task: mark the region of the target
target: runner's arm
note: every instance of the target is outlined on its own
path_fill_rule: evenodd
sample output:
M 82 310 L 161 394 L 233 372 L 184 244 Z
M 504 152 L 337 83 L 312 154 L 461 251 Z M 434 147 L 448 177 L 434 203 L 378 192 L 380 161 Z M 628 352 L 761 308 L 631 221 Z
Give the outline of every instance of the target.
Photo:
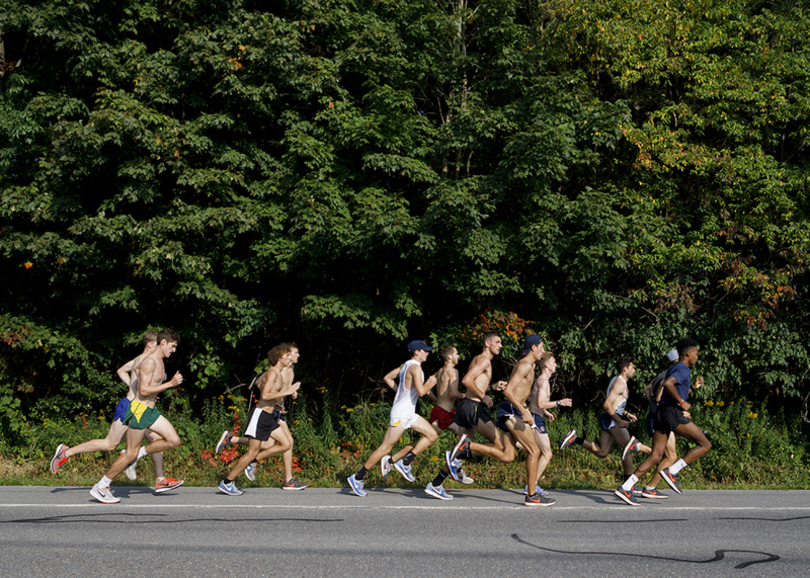
M 116 372 L 119 377 L 125 384 L 129 386 L 131 384 L 132 378 L 131 372 L 133 371 L 137 358 L 131 360 L 119 368 L 118 368 Z
M 384 381 L 388 386 L 391 389 L 395 392 L 397 391 L 397 383 L 395 380 L 401 370 L 402 366 L 401 364 L 400 366 L 392 370 L 387 374 L 383 378 Z

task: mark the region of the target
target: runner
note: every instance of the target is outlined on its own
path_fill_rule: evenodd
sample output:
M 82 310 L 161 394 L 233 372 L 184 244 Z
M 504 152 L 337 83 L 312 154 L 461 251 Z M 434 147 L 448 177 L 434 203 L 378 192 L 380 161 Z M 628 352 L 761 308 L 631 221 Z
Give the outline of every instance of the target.
M 542 338 L 538 335 L 530 335 L 524 341 L 524 348 L 520 361 L 516 364 L 504 390 L 504 394 L 508 401 L 502 402 L 497 411 L 497 426 L 508 435 L 502 436 L 504 449 L 500 450 L 488 444 L 479 444 L 471 443 L 471 437 L 467 435 L 462 436 L 447 457 L 448 465 L 452 472 L 454 459 L 470 457 L 472 449 L 476 448 L 484 454 L 506 461 L 499 456 L 514 458 L 515 444 L 519 442 L 528 455 L 527 464 L 527 493 L 524 500 L 525 506 L 552 506 L 556 501 L 543 495 L 536 490 L 536 483 L 540 453 L 532 428 L 536 427 L 533 416 L 526 405 L 535 377 L 535 363 L 539 361 L 545 351 Z
M 117 370 L 117 375 L 129 387 L 126 397 L 120 400 L 116 406 L 112 422 L 106 438 L 87 441 L 72 448 L 64 444 L 59 444 L 51 461 L 50 468 L 53 474 L 58 473 L 59 469 L 72 457 L 80 454 L 101 451 L 113 451 L 124 439 L 127 429 L 122 420 L 131 401 L 135 397 L 138 385 L 138 372 L 141 362 L 155 349 L 157 336 L 156 332 L 148 331 L 142 339 L 144 347 L 143 352 L 135 358 L 126 363 Z M 151 455 L 156 475 L 156 490 L 162 486 L 171 485 L 175 480 L 165 478 L 163 468 L 163 458 L 162 453 L 156 453 Z M 135 470 L 136 460 L 125 469 L 128 479 L 134 480 L 138 477 Z M 149 442 L 156 440 L 161 438 L 147 429 L 146 436 Z
M 656 473 L 650 483 L 642 489 L 641 496 L 650 499 L 668 499 L 669 496 L 658 491 L 657 486 L 662 479 L 659 472 L 677 461 L 676 442 L 674 432 L 669 433 L 665 450 L 665 458 L 659 463 Z M 648 434 L 652 439 L 654 431 L 653 427 L 654 419 L 663 391 L 663 381 L 666 375 L 666 370 L 657 375 L 650 384 L 645 388 L 644 393 L 650 405 L 650 411 L 646 421 L 647 423 Z M 623 453 L 623 457 L 628 453 L 637 453 L 638 443 L 637 437 L 633 436 L 625 447 Z M 678 350 L 672 349 L 666 355 L 670 367 L 678 361 Z
M 111 483 L 124 469 L 141 455 L 158 453 L 179 446 L 181 442 L 172 424 L 155 409 L 155 404 L 158 394 L 170 388 L 180 385 L 184 377 L 177 371 L 171 380 L 166 381 L 164 362 L 175 351 L 181 337 L 170 329 L 165 328 L 157 333 L 155 349 L 142 360 L 139 369 L 138 387 L 122 421 L 128 426 L 126 438 L 127 442 L 126 451 L 115 460 L 105 475 L 90 490 L 91 496 L 103 503 L 116 503 L 121 500 L 114 496 L 110 488 Z M 183 481 L 171 480 L 171 482 L 156 487 L 155 492 L 162 493 L 183 485 Z M 141 443 L 148 427 L 161 437 L 142 448 Z
M 284 370 L 291 367 L 298 358 L 297 349 L 293 344 L 283 343 L 268 351 L 268 360 L 271 366 L 265 373 L 260 388 L 260 399 L 250 413 L 245 431 L 248 441 L 248 450 L 238 461 L 227 477 L 223 478 L 219 485 L 219 490 L 226 494 L 233 496 L 243 495 L 243 491 L 237 488 L 234 482 L 238 475 L 256 460 L 264 460 L 274 455 L 288 451 L 293 443 L 288 431 L 282 428 L 274 416 L 277 404 L 277 400 L 296 393 L 300 387 L 300 381 L 285 387 Z M 262 444 L 272 437 L 277 444 L 262 450 Z
M 454 407 L 456 399 L 461 399 L 465 397 L 458 392 L 459 376 L 456 366 L 459 360 L 459 355 L 456 347 L 452 345 L 446 345 L 438 350 L 444 365 L 436 374 L 436 394 L 432 389 L 428 394 L 435 403 L 430 416 L 429 421 L 438 434 L 445 430 L 449 430 L 457 436 L 460 432 L 460 427 L 453 420 L 456 413 Z M 444 500 L 448 500 L 453 498 L 443 487 L 443 482 L 449 473 L 447 466 L 443 465 L 442 470 L 433 481 L 428 483 L 425 490 L 428 495 Z M 390 458 L 386 461 L 387 456 L 382 459 L 382 474 L 386 475 L 386 469 L 390 469 Z M 474 481 L 462 472 L 461 475 L 463 483 L 473 483 Z
M 540 450 L 540 455 L 536 480 L 536 490 L 542 495 L 549 495 L 546 491 L 537 485 L 550 461 L 553 456 L 549 436 L 545 425 L 544 416 L 550 423 L 556 418 L 547 409 L 566 407 L 572 407 L 572 399 L 566 398 L 550 402 L 550 378 L 557 371 L 556 359 L 549 351 L 542 355 L 538 364 L 540 370 L 540 374 L 535 381 L 529 397 L 530 409 L 534 417 L 535 428 L 533 428 L 534 437 Z M 528 495 L 528 484 L 524 489 L 524 493 Z
M 294 441 L 287 423 L 284 398 L 276 399 L 273 415 L 282 431 L 288 439 L 290 447 L 282 455 L 285 481 L 281 487 L 285 490 L 304 490 L 308 485 L 297 480 L 292 473 L 293 449 Z M 292 386 L 294 378 L 294 371 L 293 367 L 298 361 L 300 355 L 297 345 L 293 343 L 284 343 L 277 346 L 284 356 L 289 357 L 291 363 L 288 367 L 284 367 L 281 372 L 282 379 L 276 383 L 279 389 L 288 389 Z M 239 437 L 226 430 L 222 435 L 215 449 L 217 455 L 228 445 L 249 445 L 250 438 L 245 436 Z M 257 461 L 253 460 L 244 470 L 246 476 L 249 480 L 254 481 Z M 269 370 L 263 373 L 256 381 L 256 387 L 260 391 L 268 374 Z M 261 451 L 271 448 L 276 441 L 271 437 L 261 444 Z M 268 353 L 268 360 L 271 354 L 275 357 L 276 347 Z M 297 399 L 298 393 L 297 391 L 292 394 L 292 399 Z
M 571 430 L 565 437 L 560 446 L 561 450 L 573 444 L 580 445 L 601 459 L 605 459 L 609 454 L 614 440 L 620 448 L 626 447 L 631 437 L 627 430 L 629 424 L 637 422 L 637 416 L 626 411 L 626 406 L 629 395 L 627 383 L 635 374 L 635 369 L 632 358 L 624 356 L 619 358 L 617 363 L 619 374 L 611 380 L 606 393 L 606 398 L 603 405 L 604 409 L 600 415 L 601 436 L 599 444 L 586 440 L 577 434 L 576 430 Z M 623 474 L 625 479 L 633 473 L 633 460 L 632 453 L 624 453 L 622 457 Z M 637 450 L 647 454 L 651 453 L 651 447 L 639 443 Z
M 394 466 L 408 481 L 416 481 L 411 473 L 411 463 L 416 456 L 438 439 L 438 435 L 429 422 L 416 413 L 416 403 L 419 397 L 424 396 L 435 384 L 436 380 L 432 378 L 425 383 L 421 365 L 427 358 L 432 348 L 420 340 L 409 342 L 408 349 L 413 357 L 400 367 L 398 390 L 391 409 L 389 426 L 382 443 L 370 456 L 358 472 L 347 479 L 352 492 L 362 498 L 368 494 L 364 489 L 364 478 L 368 470 L 389 454 L 391 450 L 408 428 L 423 435 L 414 446 L 402 459 L 395 462 Z
M 614 493 L 630 506 L 640 506 L 632 491 L 634 484 L 660 462 L 664 453 L 670 431 L 695 443 L 685 456 L 673 465 L 660 471 L 660 475 L 677 494 L 682 493 L 677 476 L 684 468 L 704 455 L 711 449 L 711 444 L 704 434 L 685 414 L 691 407 L 687 400 L 690 390 L 695 389 L 691 385 L 691 369 L 696 364 L 698 357 L 698 343 L 691 339 L 685 338 L 678 341 L 676 348 L 678 352 L 679 361 L 671 366 L 667 372 L 663 384 L 664 391 L 655 416 L 652 453 Z
M 476 431 L 488 440 L 490 444 L 470 443 L 467 452 L 463 452 L 465 459 L 487 455 L 507 464 L 515 458 L 514 446 L 505 446 L 494 423 L 490 418 L 488 411 L 493 405 L 493 400 L 487 393 L 491 389 L 502 391 L 506 385 L 506 381 L 499 381 L 492 387 L 492 359 L 499 354 L 502 348 L 502 339 L 497 332 L 488 332 L 483 335 L 483 351 L 473 359 L 462 381 L 467 390 L 464 398 L 459 404 L 453 421 L 460 426 L 461 438 L 471 442 Z M 446 465 L 432 483 L 434 487 L 440 486 L 448 474 L 458 481 L 463 481 L 465 474 L 460 468 L 462 460 L 458 458 L 451 459 L 451 450 L 445 453 Z

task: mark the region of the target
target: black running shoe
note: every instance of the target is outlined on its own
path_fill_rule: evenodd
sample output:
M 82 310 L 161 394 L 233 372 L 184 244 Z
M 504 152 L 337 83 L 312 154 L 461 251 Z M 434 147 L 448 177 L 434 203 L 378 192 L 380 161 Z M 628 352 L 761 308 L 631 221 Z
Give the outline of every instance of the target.
M 632 490 L 630 491 L 625 491 L 621 485 L 613 493 L 620 498 L 630 506 L 639 506 L 640 504 L 634 495 Z
M 679 484 L 676 474 L 671 474 L 668 467 L 660 472 L 660 474 L 666 483 L 678 494 L 683 494 Z

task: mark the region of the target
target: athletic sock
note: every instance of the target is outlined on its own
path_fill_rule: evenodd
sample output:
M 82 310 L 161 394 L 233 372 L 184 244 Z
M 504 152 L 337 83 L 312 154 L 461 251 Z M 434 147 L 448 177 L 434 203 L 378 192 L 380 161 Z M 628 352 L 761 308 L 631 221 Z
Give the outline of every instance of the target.
M 355 479 L 359 481 L 362 481 L 368 470 L 363 466 L 355 475 Z
M 648 491 L 653 491 L 656 489 L 653 487 L 649 486 L 645 486 L 644 490 L 650 492 Z
M 445 473 L 442 469 L 433 481 L 431 482 L 434 487 L 437 487 L 442 485 L 444 480 L 445 480 L 449 474 Z
M 586 441 L 584 437 L 578 436 L 574 439 L 573 443 L 578 445 L 583 446 L 585 441 Z
M 679 473 L 683 469 L 688 466 L 683 459 L 679 459 L 676 463 L 670 466 L 669 470 L 670 474 L 675 475 Z
M 98 483 L 99 489 L 104 490 L 108 489 L 111 485 L 112 480 L 105 475 L 101 479 Z
M 623 490 L 630 492 L 638 480 L 638 478 L 633 474 L 627 478 L 627 479 L 622 486 L 621 486 Z
M 137 458 L 136 456 L 136 461 L 147 455 L 146 448 L 145 446 L 141 446 L 138 453 Z
M 408 452 L 404 458 L 402 459 L 403 465 L 408 466 L 412 463 L 416 456 L 413 452 Z

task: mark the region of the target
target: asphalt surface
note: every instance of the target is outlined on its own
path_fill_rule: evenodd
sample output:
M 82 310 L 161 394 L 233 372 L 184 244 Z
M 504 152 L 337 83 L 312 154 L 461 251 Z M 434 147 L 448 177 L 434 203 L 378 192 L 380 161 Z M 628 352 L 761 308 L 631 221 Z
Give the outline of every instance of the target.
M 83 487 L 0 487 L 0 568 L 14 578 L 115 576 L 138 577 L 232 576 L 339 577 L 346 576 L 409 577 L 426 575 L 509 577 L 702 576 L 810 576 L 810 491 L 688 491 L 665 500 L 644 500 L 641 507 L 627 506 L 607 490 L 552 491 L 557 504 L 543 508 L 526 508 L 519 490 L 476 490 L 449 488 L 455 499 L 443 502 L 427 496 L 422 490 L 375 489 L 362 499 L 343 489 L 307 489 L 296 493 L 273 488 L 249 488 L 242 497 L 225 496 L 215 488 L 181 488 L 156 496 L 148 487 L 113 487 L 120 504 L 107 505 L 96 502 Z

